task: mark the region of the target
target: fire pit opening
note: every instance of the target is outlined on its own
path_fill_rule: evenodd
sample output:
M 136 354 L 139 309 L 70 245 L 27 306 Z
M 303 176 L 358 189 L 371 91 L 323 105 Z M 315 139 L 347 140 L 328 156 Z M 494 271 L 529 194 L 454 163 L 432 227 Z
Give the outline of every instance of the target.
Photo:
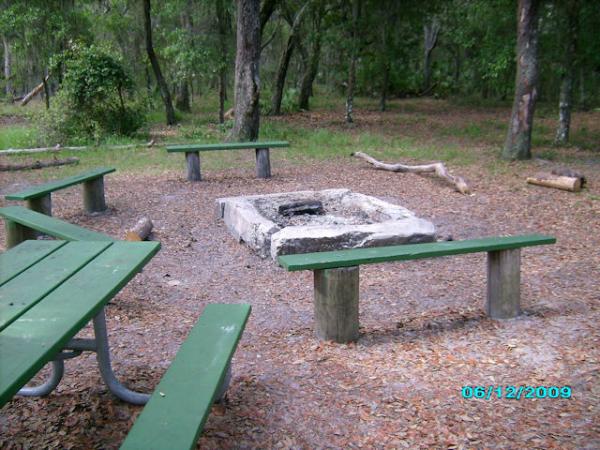
M 244 242 L 264 257 L 270 256 L 275 260 L 278 255 L 409 243 L 428 242 L 435 240 L 435 229 L 432 223 L 420 218 L 404 207 L 346 189 L 329 189 L 321 191 L 307 191 L 223 198 L 217 200 L 217 213 L 224 221 L 230 232 L 240 241 Z

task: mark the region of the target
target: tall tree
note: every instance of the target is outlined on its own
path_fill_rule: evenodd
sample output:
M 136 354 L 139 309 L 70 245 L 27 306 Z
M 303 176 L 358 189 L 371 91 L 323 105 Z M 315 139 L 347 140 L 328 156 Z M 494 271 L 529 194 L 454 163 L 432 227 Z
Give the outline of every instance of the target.
M 431 89 L 431 77 L 432 53 L 438 43 L 438 39 L 440 28 L 440 21 L 435 17 L 423 26 L 424 34 L 424 49 L 423 72 L 424 81 L 423 84 L 423 94 L 427 94 Z
M 254 140 L 258 139 L 260 119 L 259 102 L 260 89 L 259 66 L 261 46 L 260 0 L 237 0 L 237 42 L 235 72 L 235 121 L 231 136 L 234 139 L 241 141 Z
M 517 11 L 517 70 L 513 106 L 506 139 L 502 154 L 503 158 L 512 160 L 519 159 L 531 159 L 531 137 L 535 107 L 538 94 L 538 34 L 539 12 L 541 0 L 519 0 Z
M 12 69 L 11 50 L 10 43 L 8 39 L 5 34 L 2 34 L 3 47 L 4 57 L 4 70 L 5 88 L 5 92 L 7 99 L 8 97 L 12 98 L 13 94 L 12 81 Z
M 143 0 L 144 19 L 144 23 L 146 43 L 146 50 L 159 87 L 162 99 L 164 103 L 166 115 L 166 121 L 167 125 L 172 125 L 176 123 L 176 118 L 172 103 L 171 96 L 166 82 L 162 74 L 158 59 L 153 48 L 151 14 L 151 4 L 150 0 Z
M 574 62 L 577 44 L 579 5 L 579 0 L 571 0 L 567 2 L 564 12 L 565 16 L 565 22 L 563 39 L 565 43 L 559 101 L 559 121 L 555 141 L 556 144 L 565 144 L 569 142 L 569 137 L 571 118 L 571 112 L 573 100 L 574 70 Z
M 353 123 L 353 108 L 356 79 L 356 65 L 358 57 L 359 20 L 361 5 L 361 0 L 353 0 L 351 3 L 352 10 L 351 33 L 350 46 L 351 44 L 350 55 L 350 60 L 348 68 L 348 77 L 347 94 L 345 119 L 347 123 Z
M 227 95 L 227 61 L 228 57 L 227 38 L 227 34 L 230 24 L 230 15 L 224 4 L 224 0 L 216 0 L 216 11 L 219 42 L 219 50 L 220 54 L 219 63 L 219 123 L 224 123 L 224 114 L 225 102 Z
M 178 82 L 176 90 L 176 108 L 181 111 L 190 112 L 191 108 L 189 86 L 189 79 L 186 77 L 182 77 Z M 193 35 L 193 23 L 191 14 L 192 6 L 192 0 L 187 0 L 185 7 L 183 7 L 180 13 L 181 26 L 185 33 L 185 41 L 188 46 L 193 47 L 192 37 Z
M 311 44 L 310 54 L 305 57 L 304 71 L 301 78 L 298 108 L 305 110 L 309 110 L 309 99 L 312 94 L 312 86 L 318 72 L 322 41 L 322 28 L 321 26 L 324 13 L 325 0 L 320 0 L 312 4 L 311 10 L 313 29 L 313 34 Z
M 299 32 L 303 17 L 309 3 L 309 1 L 307 1 L 296 14 L 293 20 L 290 14 L 286 14 L 286 19 L 290 26 L 290 30 L 286 44 L 282 53 L 277 71 L 275 87 L 272 98 L 271 107 L 271 114 L 276 115 L 281 114 L 281 105 L 287 73 L 292 54 L 297 42 Z

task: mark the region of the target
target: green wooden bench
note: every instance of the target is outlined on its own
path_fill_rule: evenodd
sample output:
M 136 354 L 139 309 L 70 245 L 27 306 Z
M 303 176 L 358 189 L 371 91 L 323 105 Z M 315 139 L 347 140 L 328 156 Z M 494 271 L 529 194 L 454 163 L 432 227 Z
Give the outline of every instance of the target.
M 93 241 L 114 241 L 114 239 L 104 234 L 87 229 L 20 206 L 10 206 L 0 208 L 0 217 L 4 217 L 6 233 L 6 247 L 11 248 L 20 243 L 26 240 L 36 238 L 36 231 L 61 239 L 71 241 L 78 241 L 82 240 Z
M 113 168 L 99 168 L 78 175 L 32 187 L 23 191 L 5 196 L 7 200 L 27 201 L 26 202 L 28 208 L 50 216 L 52 208 L 51 203 L 51 193 L 55 191 L 67 188 L 74 185 L 83 183 L 83 197 L 85 211 L 91 213 L 104 211 L 106 207 L 104 192 L 104 183 L 103 176 L 116 170 Z
M 314 275 L 315 320 L 317 337 L 338 342 L 350 342 L 358 339 L 359 265 L 366 264 L 410 260 L 479 252 L 488 252 L 488 264 L 486 311 L 491 318 L 511 318 L 520 315 L 520 247 L 550 244 L 557 242 L 554 237 L 539 235 L 528 235 L 524 236 L 496 237 L 459 241 L 452 241 L 344 250 L 279 256 L 277 261 L 289 271 L 312 270 Z
M 240 304 L 222 304 L 218 305 L 208 305 L 182 345 L 173 361 L 130 431 L 121 447 L 126 450 L 169 449 L 189 449 L 194 448 L 213 403 L 218 397 L 232 357 L 250 312 L 250 305 Z
M 201 177 L 199 152 L 225 150 L 255 149 L 256 153 L 256 167 L 257 177 L 262 178 L 271 178 L 271 172 L 269 150 L 270 148 L 285 147 L 289 147 L 289 142 L 283 141 L 272 141 L 268 142 L 246 142 L 194 145 L 183 145 L 167 146 L 166 148 L 168 153 L 179 152 L 184 152 L 186 157 L 187 167 L 187 179 L 190 181 L 200 181 Z

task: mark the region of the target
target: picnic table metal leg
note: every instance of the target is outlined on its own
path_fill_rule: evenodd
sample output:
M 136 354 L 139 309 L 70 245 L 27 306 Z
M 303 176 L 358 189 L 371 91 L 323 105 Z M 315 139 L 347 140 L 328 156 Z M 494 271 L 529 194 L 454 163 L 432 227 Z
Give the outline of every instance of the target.
M 48 379 L 43 384 L 36 386 L 22 388 L 18 391 L 18 395 L 25 396 L 45 396 L 49 394 L 57 387 L 61 380 L 64 373 L 64 363 L 62 359 L 51 361 L 51 373 Z
M 96 344 L 96 354 L 100 372 L 105 383 L 111 392 L 121 400 L 137 405 L 145 405 L 150 398 L 150 394 L 140 393 L 128 389 L 118 381 L 113 371 L 111 366 L 107 332 L 106 325 L 104 307 L 94 318 L 93 322 Z
M 188 181 L 201 181 L 201 173 L 199 152 L 187 152 L 185 153 L 187 168 L 187 177 Z
M 87 213 L 101 212 L 107 209 L 105 198 L 103 176 L 87 181 L 83 182 L 83 194 L 84 208 Z
M 270 163 L 269 148 L 255 148 L 256 154 L 256 172 L 258 178 L 271 178 L 271 170 Z

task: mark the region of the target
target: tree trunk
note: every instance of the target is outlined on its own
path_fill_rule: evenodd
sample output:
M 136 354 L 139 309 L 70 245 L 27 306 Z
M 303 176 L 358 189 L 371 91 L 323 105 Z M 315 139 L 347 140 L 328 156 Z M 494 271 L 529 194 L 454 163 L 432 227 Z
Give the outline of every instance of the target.
M 237 0 L 237 45 L 235 71 L 235 121 L 231 136 L 234 140 L 243 141 L 253 141 L 258 139 L 260 118 L 259 103 L 260 86 L 259 71 L 260 51 L 261 47 L 260 4 L 260 0 Z
M 163 77 L 157 57 L 154 51 L 152 38 L 151 11 L 151 7 L 150 0 L 143 0 L 144 14 L 144 23 L 146 43 L 146 50 L 160 90 L 161 96 L 165 106 L 166 118 L 167 125 L 172 125 L 176 123 L 175 112 L 173 108 L 171 97 L 166 81 Z
M 179 88 L 177 89 L 176 106 L 177 109 L 184 112 L 190 112 L 191 110 L 189 90 L 187 81 L 183 81 L 179 83 Z
M 348 75 L 347 97 L 346 104 L 346 112 L 345 117 L 346 123 L 353 123 L 353 105 L 356 75 L 356 65 L 358 54 L 358 22 L 360 11 L 360 0 L 353 0 L 352 5 L 352 18 L 351 41 L 351 51 Z
M 46 77 L 42 77 L 42 81 L 44 93 L 44 95 L 45 104 L 47 111 L 50 107 L 50 95 L 49 88 L 47 82 L 48 78 Z
M 585 75 L 585 70 L 582 66 L 579 69 L 579 105 L 581 109 L 585 111 L 588 110 L 588 105 L 587 92 L 585 88 L 585 84 L 586 80 Z
M 280 0 L 264 0 L 262 8 L 261 7 L 259 15 L 260 27 L 260 31 L 261 35 L 266 25 L 273 13 L 276 7 Z M 238 4 L 239 6 L 239 1 Z M 259 7 L 260 9 L 260 4 Z
M 563 62 L 563 71 L 561 81 L 559 103 L 559 122 L 555 139 L 555 144 L 561 145 L 568 144 L 569 138 L 573 95 L 574 73 L 574 56 L 576 51 L 577 43 L 579 3 L 578 0 L 571 0 L 568 4 L 566 13 L 567 17 L 566 34 L 565 36 L 566 42 L 565 52 Z
M 11 51 L 10 44 L 6 36 L 2 35 L 3 46 L 4 56 L 4 71 L 5 87 L 5 91 L 6 97 L 12 100 L 13 96 L 13 90 L 11 76 L 12 78 L 12 68 Z
M 276 115 L 281 115 L 281 104 L 285 82 L 289 65 L 296 43 L 298 30 L 302 22 L 302 18 L 308 4 L 307 1 L 297 14 L 292 24 L 286 46 L 281 56 L 277 72 L 275 88 L 272 98 L 271 114 Z
M 321 29 L 321 24 L 324 11 L 324 2 L 320 2 L 319 7 L 313 12 L 314 36 L 310 56 L 301 80 L 301 86 L 299 96 L 299 108 L 305 110 L 309 110 L 309 99 L 312 94 L 312 86 L 317 75 L 321 51 L 322 34 Z
M 228 55 L 227 42 L 227 31 L 230 19 L 223 3 L 224 0 L 217 0 L 216 5 L 216 10 L 218 30 L 220 50 L 219 86 L 219 123 L 224 124 L 225 102 L 227 95 L 226 91 L 227 87 L 227 77 L 226 79 Z
M 506 140 L 502 154 L 503 158 L 512 160 L 519 159 L 531 159 L 531 136 L 535 106 L 538 94 L 538 26 L 539 17 L 538 13 L 540 0 L 519 0 L 517 20 L 517 71 L 515 85 L 515 92 L 512 111 Z
M 384 63 L 383 74 L 383 78 L 381 86 L 380 107 L 380 111 L 382 112 L 386 111 L 387 94 L 389 85 L 390 64 L 385 55 L 386 60 Z
M 440 25 L 438 19 L 434 19 L 429 23 L 424 26 L 424 58 L 423 73 L 424 77 L 423 88 L 423 92 L 426 93 L 430 91 L 431 87 L 431 60 L 432 52 L 436 46 L 438 41 L 438 37 L 440 29 Z

